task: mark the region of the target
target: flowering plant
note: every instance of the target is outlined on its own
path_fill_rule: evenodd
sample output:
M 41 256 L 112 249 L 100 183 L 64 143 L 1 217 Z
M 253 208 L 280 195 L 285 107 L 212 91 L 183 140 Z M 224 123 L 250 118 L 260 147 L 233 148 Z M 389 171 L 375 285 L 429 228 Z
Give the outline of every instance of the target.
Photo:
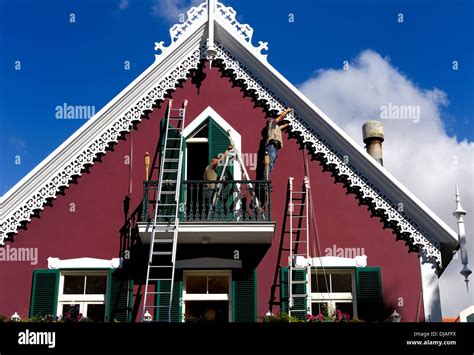
M 309 313 L 306 317 L 306 321 L 309 322 L 321 322 L 325 321 L 342 322 L 347 322 L 351 320 L 351 319 L 350 315 L 339 310 L 336 310 L 336 311 L 332 316 L 324 315 L 321 313 L 315 316 L 310 314 Z

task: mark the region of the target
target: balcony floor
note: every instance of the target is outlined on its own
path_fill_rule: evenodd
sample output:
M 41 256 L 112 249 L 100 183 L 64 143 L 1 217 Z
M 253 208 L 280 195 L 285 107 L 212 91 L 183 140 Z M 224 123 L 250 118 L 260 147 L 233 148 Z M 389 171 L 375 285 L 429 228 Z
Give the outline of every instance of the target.
M 204 222 L 180 222 L 179 227 L 178 244 L 271 244 L 273 239 L 276 225 L 276 222 L 210 222 L 206 221 Z M 139 222 L 138 225 L 140 238 L 144 244 L 149 244 L 152 233 L 152 224 L 147 222 Z M 173 237 L 173 232 L 168 228 L 166 223 L 159 223 L 157 232 L 155 238 L 166 239 Z

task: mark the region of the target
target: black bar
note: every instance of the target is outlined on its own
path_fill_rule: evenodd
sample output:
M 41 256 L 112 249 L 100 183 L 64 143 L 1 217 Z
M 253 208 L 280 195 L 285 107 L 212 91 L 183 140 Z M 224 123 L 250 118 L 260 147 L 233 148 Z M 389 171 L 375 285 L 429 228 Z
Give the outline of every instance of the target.
M 172 352 L 199 352 L 214 353 L 243 352 L 276 352 L 316 354 L 322 351 L 351 353 L 358 352 L 422 353 L 457 354 L 461 353 L 472 354 L 474 350 L 474 323 L 305 323 L 180 323 L 12 323 L 0 323 L 0 351 L 2 355 L 17 351 L 46 352 L 52 351 L 73 352 L 129 352 L 133 353 L 151 351 L 155 353 Z M 54 348 L 48 348 L 48 345 L 19 345 L 20 338 L 25 339 L 27 328 L 31 340 L 31 332 L 54 332 Z M 408 342 L 421 342 L 418 344 Z

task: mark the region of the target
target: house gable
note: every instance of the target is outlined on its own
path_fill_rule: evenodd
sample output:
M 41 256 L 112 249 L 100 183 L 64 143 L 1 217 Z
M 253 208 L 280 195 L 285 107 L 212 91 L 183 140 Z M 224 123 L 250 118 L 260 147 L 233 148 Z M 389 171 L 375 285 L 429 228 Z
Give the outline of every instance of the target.
M 390 174 L 373 161 L 371 157 L 267 62 L 266 55 L 261 52 L 267 48 L 267 43 L 260 42 L 258 47 L 252 46 L 253 31 L 250 26 L 239 23 L 232 8 L 219 4 L 216 18 L 217 66 L 270 114 L 281 111 L 285 106 L 293 106 L 296 112 L 288 116 L 292 136 L 308 149 L 313 159 L 317 160 L 332 173 L 336 181 L 343 183 L 348 193 L 354 193 L 362 204 L 367 205 L 372 214 L 380 218 L 385 227 L 392 229 L 399 239 L 404 240 L 410 249 L 418 252 L 424 261 L 433 262 L 441 273 L 452 257 L 452 251 L 458 247 L 455 233 Z M 31 172 L 0 199 L 0 244 L 10 235 L 15 233 L 22 224 L 29 222 L 31 216 L 53 198 L 99 156 L 106 153 L 107 149 L 147 113 L 183 80 L 189 76 L 190 71 L 197 68 L 205 56 L 206 4 L 188 10 L 188 20 L 184 23 L 173 26 L 170 31 L 172 43 L 167 48 L 160 41 L 155 48 L 163 51 L 151 66 Z M 401 203 L 404 207 L 402 212 L 398 207 Z

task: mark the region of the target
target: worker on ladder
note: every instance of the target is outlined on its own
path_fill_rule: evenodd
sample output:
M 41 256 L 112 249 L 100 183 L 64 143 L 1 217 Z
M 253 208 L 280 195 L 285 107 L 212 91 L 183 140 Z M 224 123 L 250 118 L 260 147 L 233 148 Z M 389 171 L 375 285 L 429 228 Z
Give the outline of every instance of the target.
M 214 183 L 218 180 L 217 169 L 218 167 L 226 157 L 229 152 L 233 149 L 233 145 L 229 145 L 227 149 L 224 153 L 212 158 L 209 165 L 205 169 L 203 176 L 203 180 L 207 182 L 204 186 L 204 197 L 205 215 L 209 215 L 210 210 L 212 205 L 213 197 L 216 187 L 216 183 Z
M 287 108 L 276 118 L 267 118 L 266 125 L 262 133 L 263 133 L 264 147 L 265 151 L 264 164 L 263 176 L 265 180 L 270 180 L 270 174 L 273 169 L 277 159 L 279 150 L 283 147 L 283 143 L 282 132 L 288 125 L 288 123 L 283 123 L 284 120 L 288 113 L 292 112 L 293 108 Z

